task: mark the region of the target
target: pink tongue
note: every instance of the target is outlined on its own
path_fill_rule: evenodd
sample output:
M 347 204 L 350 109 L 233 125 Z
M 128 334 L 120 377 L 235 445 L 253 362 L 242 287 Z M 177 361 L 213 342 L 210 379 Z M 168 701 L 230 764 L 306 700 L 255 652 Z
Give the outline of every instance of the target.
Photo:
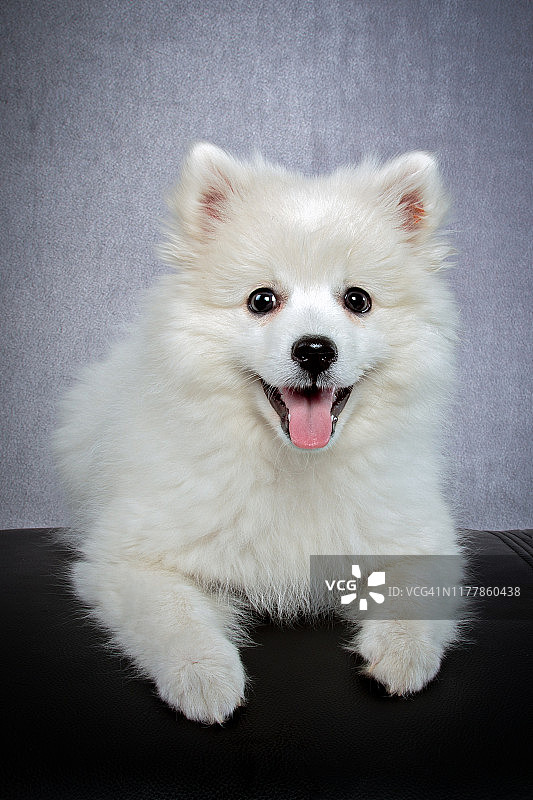
M 289 411 L 289 432 L 292 443 L 301 448 L 310 449 L 323 447 L 328 443 L 331 436 L 332 428 L 331 409 L 333 398 L 334 388 L 330 387 L 308 395 L 302 394 L 290 388 L 281 388 L 281 396 Z

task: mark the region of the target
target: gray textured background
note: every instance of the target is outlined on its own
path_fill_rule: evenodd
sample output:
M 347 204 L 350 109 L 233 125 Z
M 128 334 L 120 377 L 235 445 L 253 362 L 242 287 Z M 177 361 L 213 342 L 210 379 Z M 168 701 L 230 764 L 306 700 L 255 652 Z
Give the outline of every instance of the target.
M 162 270 L 154 255 L 163 208 L 162 195 L 177 177 L 181 159 L 191 140 L 206 138 L 243 156 L 258 148 L 268 157 L 309 173 L 351 162 L 370 152 L 385 158 L 415 147 L 437 152 L 456 207 L 450 222 L 459 256 L 450 277 L 463 312 L 460 377 L 450 443 L 454 466 L 449 488 L 462 526 L 504 528 L 531 524 L 530 376 L 531 352 L 530 230 L 531 205 L 531 3 L 466 0 L 264 0 L 165 2 L 56 0 L 1 3 L 2 36 L 1 127 L 2 166 L 1 239 L 2 276 L 0 526 L 56 525 L 66 521 L 47 448 L 57 400 L 77 366 L 100 354 L 134 311 L 136 292 Z

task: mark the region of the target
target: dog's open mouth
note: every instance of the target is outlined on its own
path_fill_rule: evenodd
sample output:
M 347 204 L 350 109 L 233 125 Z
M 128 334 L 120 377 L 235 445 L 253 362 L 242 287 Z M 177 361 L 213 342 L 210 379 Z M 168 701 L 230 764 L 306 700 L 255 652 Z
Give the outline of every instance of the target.
M 345 405 L 352 390 L 353 386 L 335 389 L 335 387 L 300 389 L 289 387 L 278 389 L 261 380 L 263 389 L 268 400 L 279 416 L 282 428 L 295 446 L 305 449 L 313 449 L 325 447 L 334 433 L 337 420 Z

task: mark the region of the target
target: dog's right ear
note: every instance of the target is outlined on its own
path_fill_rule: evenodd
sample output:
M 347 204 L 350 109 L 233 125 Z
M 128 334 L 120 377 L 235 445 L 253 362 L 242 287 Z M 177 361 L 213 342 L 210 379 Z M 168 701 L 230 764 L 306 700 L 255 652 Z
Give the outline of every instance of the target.
M 183 233 L 199 242 L 213 237 L 219 227 L 230 215 L 232 202 L 241 195 L 245 180 L 245 171 L 242 165 L 221 149 L 207 142 L 199 142 L 192 147 L 185 161 L 180 182 L 171 204 L 178 218 Z

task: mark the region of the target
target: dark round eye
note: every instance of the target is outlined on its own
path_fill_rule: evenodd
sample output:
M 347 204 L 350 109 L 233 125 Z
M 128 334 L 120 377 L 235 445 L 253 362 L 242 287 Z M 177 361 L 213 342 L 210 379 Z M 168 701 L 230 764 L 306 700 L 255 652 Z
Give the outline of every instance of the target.
M 263 314 L 272 311 L 277 305 L 277 299 L 273 291 L 268 288 L 260 288 L 251 293 L 248 299 L 248 308 L 252 313 L 259 314 Z
M 351 311 L 360 314 L 368 312 L 371 309 L 372 303 L 370 296 L 365 290 L 357 287 L 352 287 L 347 290 L 344 296 L 344 302 L 346 307 Z

